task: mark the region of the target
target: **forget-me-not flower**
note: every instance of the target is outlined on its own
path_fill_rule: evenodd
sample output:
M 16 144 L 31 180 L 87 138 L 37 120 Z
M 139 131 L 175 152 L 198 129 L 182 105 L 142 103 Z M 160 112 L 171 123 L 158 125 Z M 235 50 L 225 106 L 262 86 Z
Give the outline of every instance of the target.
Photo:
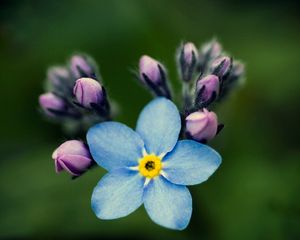
M 192 198 L 186 185 L 193 185 L 198 184 L 208 179 L 220 165 L 221 161 L 220 155 L 210 147 L 191 140 L 178 140 L 181 127 L 180 115 L 176 107 L 171 101 L 164 98 L 157 98 L 149 103 L 140 114 L 135 131 L 121 123 L 115 122 L 106 122 L 98 124 L 88 130 L 87 139 L 91 153 L 95 161 L 109 172 L 99 181 L 93 192 L 91 201 L 93 210 L 99 219 L 113 219 L 127 216 L 143 204 L 150 218 L 156 223 L 168 228 L 182 230 L 188 225 L 192 211 Z

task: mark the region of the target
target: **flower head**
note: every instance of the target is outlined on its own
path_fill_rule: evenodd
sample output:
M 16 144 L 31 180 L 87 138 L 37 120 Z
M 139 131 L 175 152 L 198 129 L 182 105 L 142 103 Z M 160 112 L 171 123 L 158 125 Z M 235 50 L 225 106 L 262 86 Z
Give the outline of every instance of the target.
M 78 176 L 82 174 L 91 164 L 93 160 L 92 159 L 90 155 L 89 151 L 87 147 L 83 142 L 76 140 L 69 140 L 60 145 L 53 153 L 52 156 L 55 162 L 55 168 L 57 173 L 58 173 L 64 170 L 68 172 L 72 175 L 74 176 Z
M 87 139 L 91 153 L 97 164 L 106 169 L 108 173 L 100 180 L 92 195 L 92 208 L 99 219 L 113 219 L 126 216 L 134 211 L 143 204 L 150 218 L 156 223 L 168 228 L 182 230 L 188 225 L 192 211 L 192 198 L 186 185 L 194 185 L 205 181 L 211 176 L 221 163 L 221 156 L 211 148 L 192 140 L 178 140 L 181 127 L 180 115 L 175 105 L 165 98 L 157 98 L 149 103 L 140 114 L 135 131 L 118 122 L 106 122 L 98 124 L 88 130 Z

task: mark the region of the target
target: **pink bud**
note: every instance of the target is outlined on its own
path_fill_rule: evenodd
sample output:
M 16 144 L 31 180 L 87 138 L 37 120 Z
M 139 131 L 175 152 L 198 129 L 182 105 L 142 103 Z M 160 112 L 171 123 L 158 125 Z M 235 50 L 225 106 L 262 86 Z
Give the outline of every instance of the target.
M 102 87 L 99 82 L 91 78 L 81 78 L 77 80 L 73 90 L 73 94 L 74 94 L 78 102 L 79 103 L 83 106 L 87 108 L 91 108 L 91 104 L 100 104 L 103 100 L 104 96 L 103 95 L 103 91 Z
M 214 112 L 210 112 L 206 109 L 205 108 L 201 111 L 202 110 L 198 111 L 192 113 L 186 117 L 186 130 L 190 136 L 194 139 L 198 141 L 203 141 L 203 140 L 207 141 L 212 139 L 216 135 L 218 126 L 218 122 L 216 114 Z
M 53 152 L 52 157 L 54 159 L 56 172 L 58 173 L 64 170 L 70 173 L 71 175 L 78 176 L 88 169 L 87 168 L 91 165 L 91 164 L 93 160 L 92 159 L 88 149 L 84 143 L 80 141 L 76 140 L 69 140 L 71 141 L 67 141 L 62 144 Z
M 53 110 L 58 112 L 62 112 L 66 110 L 67 108 L 65 101 L 57 96 L 50 92 L 46 93 L 45 93 L 39 96 L 39 103 L 43 110 L 50 116 L 55 116 L 54 112 L 50 111 Z
M 162 64 L 161 63 L 146 55 L 144 55 L 140 58 L 139 65 L 139 69 L 140 79 L 146 83 L 144 75 L 154 84 L 157 85 L 161 84 L 162 80 L 161 71 L 160 73 L 159 65 L 161 66 L 162 70 L 164 69 Z

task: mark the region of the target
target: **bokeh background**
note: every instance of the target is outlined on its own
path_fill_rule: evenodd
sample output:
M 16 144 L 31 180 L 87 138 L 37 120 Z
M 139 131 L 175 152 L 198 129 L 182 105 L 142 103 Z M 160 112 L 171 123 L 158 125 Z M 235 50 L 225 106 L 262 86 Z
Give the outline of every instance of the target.
M 0 238 L 86 238 L 177 239 L 300 239 L 300 166 L 299 131 L 300 113 L 299 103 L 300 77 L 300 47 L 299 8 L 295 1 L 197 1 L 162 0 L 58 1 L 8 1 L 1 1 L 0 10 L 0 100 L 2 108 L 0 122 L 1 129 L 0 156 Z M 93 188 L 104 172 L 95 168 L 73 182 L 67 174 L 56 175 L 51 155 L 53 150 L 65 139 L 59 127 L 46 121 L 38 112 L 37 96 L 43 92 L 43 83 L 48 65 L 64 63 L 74 51 L 82 51 L 92 55 L 99 64 L 101 73 L 110 96 L 118 102 L 121 110 L 116 119 L 134 127 L 139 111 L 152 97 L 133 80 L 130 70 L 135 67 L 140 56 L 145 53 L 163 61 L 168 68 L 174 89 L 178 92 L 180 85 L 178 81 L 174 61 L 175 49 L 182 40 L 194 41 L 198 45 L 216 36 L 228 52 L 238 59 L 242 59 L 247 65 L 247 84 L 217 109 L 218 117 L 225 125 L 223 132 L 211 144 L 223 155 L 223 164 L 213 177 L 203 184 L 192 187 L 194 206 L 193 216 L 189 228 L 180 232 L 165 229 L 152 223 L 142 208 L 125 218 L 112 221 L 97 220 L 90 207 L 90 198 Z

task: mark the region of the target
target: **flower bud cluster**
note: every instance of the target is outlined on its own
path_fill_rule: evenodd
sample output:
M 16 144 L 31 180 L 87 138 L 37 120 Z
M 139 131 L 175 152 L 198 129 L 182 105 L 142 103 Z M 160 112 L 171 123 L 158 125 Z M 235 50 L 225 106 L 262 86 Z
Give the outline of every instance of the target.
M 85 55 L 73 55 L 65 66 L 58 66 L 49 68 L 47 76 L 46 93 L 39 96 L 39 104 L 46 116 L 53 119 L 58 120 L 62 123 L 72 121 L 79 123 L 84 121 L 88 128 L 94 121 L 106 120 L 110 118 L 109 104 L 104 87 L 100 82 L 100 77 L 97 71 L 97 66 L 91 58 Z
M 220 43 L 215 40 L 213 40 L 205 44 L 204 44 L 199 53 L 199 59 L 198 68 L 200 76 L 197 80 L 197 86 L 199 81 L 203 80 L 207 75 L 216 75 L 219 79 L 219 88 L 217 96 L 212 101 L 206 102 L 205 96 L 201 96 L 202 92 L 196 87 L 196 95 L 197 101 L 194 103 L 199 106 L 206 107 L 210 104 L 215 100 L 222 100 L 226 96 L 242 81 L 244 74 L 244 65 L 238 61 L 234 60 L 223 51 Z
M 193 42 L 183 42 L 177 50 L 176 60 L 179 77 L 182 83 L 183 105 L 182 113 L 185 120 L 185 126 L 187 136 L 201 142 L 205 142 L 212 139 L 222 128 L 223 124 L 218 124 L 217 116 L 214 112 L 207 110 L 216 102 L 220 101 L 232 91 L 234 87 L 238 85 L 237 83 L 241 82 L 244 72 L 243 64 L 234 60 L 224 52 L 220 43 L 215 39 L 203 45 L 199 50 Z M 165 66 L 160 62 L 144 54 L 140 59 L 139 64 L 139 70 L 137 75 L 141 83 L 151 90 L 155 96 L 163 96 L 171 99 L 171 95 Z
M 198 54 L 199 55 L 197 68 L 199 75 L 195 82 L 194 93 L 194 97 L 191 93 L 191 97 L 194 101 L 187 112 L 189 113 L 186 119 L 186 132 L 187 136 L 201 142 L 206 142 L 215 137 L 218 132 L 222 129 L 224 125 L 218 123 L 217 115 L 213 112 L 207 109 L 213 102 L 222 100 L 227 95 L 228 95 L 242 78 L 244 73 L 244 68 L 242 64 L 228 56 L 223 52 L 222 47 L 215 39 L 202 47 Z
M 41 108 L 46 116 L 57 121 L 66 127 L 76 126 L 71 135 L 78 136 L 85 133 L 85 130 L 91 126 L 96 122 L 100 122 L 110 119 L 110 108 L 105 89 L 100 82 L 100 77 L 97 71 L 97 66 L 93 60 L 87 55 L 77 55 L 72 56 L 65 66 L 56 66 L 49 68 L 47 75 L 46 88 L 46 93 L 40 95 L 39 102 Z M 87 146 L 84 142 L 76 140 L 70 140 L 65 142 L 56 149 L 52 156 L 54 160 L 56 172 L 66 171 L 74 177 L 78 177 L 94 164 L 94 162 Z

